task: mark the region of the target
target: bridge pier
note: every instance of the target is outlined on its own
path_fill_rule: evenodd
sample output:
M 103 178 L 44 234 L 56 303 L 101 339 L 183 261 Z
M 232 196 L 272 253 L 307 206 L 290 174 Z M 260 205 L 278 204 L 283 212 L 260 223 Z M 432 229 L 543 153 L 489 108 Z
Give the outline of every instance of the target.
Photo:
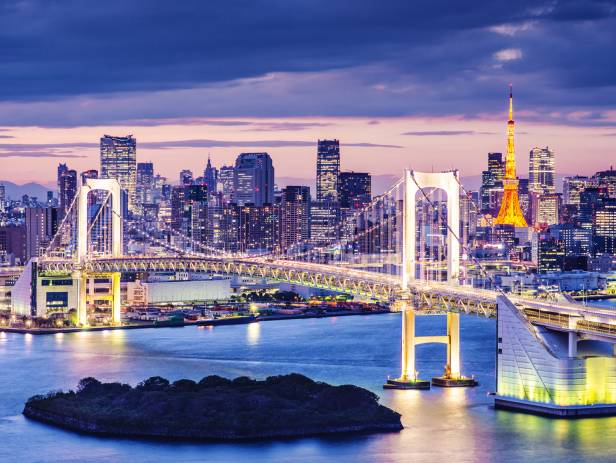
M 112 299 L 111 303 L 112 313 L 112 324 L 117 325 L 121 324 L 121 272 L 115 272 L 111 274 L 111 293 Z
M 460 323 L 460 313 L 447 312 L 447 334 L 445 342 L 447 343 L 447 362 L 443 376 L 432 378 L 432 385 L 442 387 L 472 387 L 478 384 L 474 378 L 464 377 L 461 373 L 460 350 L 460 337 L 459 333 Z
M 401 373 L 400 377 L 393 379 L 388 379 L 384 386 L 385 389 L 430 389 L 430 382 L 418 379 L 415 364 L 415 347 L 416 343 L 415 330 L 415 319 L 416 315 L 415 311 L 407 301 L 403 301 L 402 313 L 401 360 Z
M 568 357 L 573 358 L 577 357 L 577 345 L 578 339 L 577 332 L 573 331 L 569 331 L 571 332 L 568 332 Z
M 87 274 L 81 270 L 77 270 L 72 278 L 78 282 L 77 314 L 77 326 L 87 326 Z

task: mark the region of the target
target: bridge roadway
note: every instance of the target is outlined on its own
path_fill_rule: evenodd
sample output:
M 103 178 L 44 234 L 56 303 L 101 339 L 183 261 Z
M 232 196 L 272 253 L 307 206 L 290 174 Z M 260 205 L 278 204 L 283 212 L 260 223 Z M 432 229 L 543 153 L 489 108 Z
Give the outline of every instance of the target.
M 405 299 L 410 300 L 418 311 L 428 313 L 442 313 L 453 311 L 491 317 L 496 315 L 496 300 L 500 292 L 437 282 L 414 282 L 406 292 L 401 287 L 399 277 L 347 267 L 276 259 L 254 258 L 128 256 L 120 258 L 104 257 L 91 258 L 81 264 L 68 260 L 46 258 L 39 261 L 39 272 L 65 274 L 81 270 L 89 274 L 119 272 L 138 272 L 167 271 L 200 272 L 276 280 L 304 286 L 337 291 L 364 298 L 385 302 L 392 302 Z M 560 331 L 576 331 L 581 339 L 592 339 L 616 341 L 616 311 L 585 306 L 568 302 L 541 300 L 508 295 L 509 299 L 522 311 L 531 323 Z

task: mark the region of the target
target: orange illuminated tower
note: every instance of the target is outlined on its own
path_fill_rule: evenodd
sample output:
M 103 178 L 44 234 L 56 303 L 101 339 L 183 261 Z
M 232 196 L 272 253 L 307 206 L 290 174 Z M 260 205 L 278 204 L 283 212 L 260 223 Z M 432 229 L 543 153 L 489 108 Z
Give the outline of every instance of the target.
M 507 149 L 505 162 L 504 189 L 504 193 L 499 213 L 494 223 L 498 225 L 512 225 L 516 227 L 526 227 L 528 226 L 520 207 L 518 193 L 518 180 L 516 174 L 514 139 L 514 129 L 515 123 L 513 119 L 513 106 L 512 87 L 510 84 L 509 107 L 509 118 L 507 126 Z

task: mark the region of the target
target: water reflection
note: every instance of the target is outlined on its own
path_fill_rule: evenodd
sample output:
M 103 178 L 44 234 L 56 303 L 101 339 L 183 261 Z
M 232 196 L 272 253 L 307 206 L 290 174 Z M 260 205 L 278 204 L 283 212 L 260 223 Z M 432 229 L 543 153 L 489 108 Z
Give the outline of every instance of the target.
M 261 323 L 255 322 L 257 323 L 251 323 L 247 325 L 246 330 L 246 336 L 247 344 L 251 346 L 257 345 L 259 343 L 261 331 Z
M 381 387 L 387 375 L 400 371 L 399 316 L 380 315 L 372 317 L 341 317 L 336 321 L 329 319 L 294 320 L 199 329 L 192 327 L 81 333 L 47 336 L 0 335 L 2 351 L 0 358 L 0 384 L 4 393 L 0 405 L 0 433 L 4 438 L 0 453 L 0 461 L 65 461 L 68 454 L 76 461 L 112 461 L 120 463 L 248 460 L 252 463 L 299 461 L 312 463 L 353 461 L 359 463 L 378 462 L 449 461 L 541 461 L 576 462 L 603 459 L 607 461 L 616 453 L 616 418 L 567 421 L 493 410 L 485 393 L 493 386 L 494 364 L 494 320 L 462 317 L 462 352 L 465 370 L 477 375 L 482 383 L 476 388 L 433 388 L 428 391 L 384 391 Z M 30 396 L 51 390 L 73 388 L 82 377 L 91 376 L 134 384 L 150 376 L 159 375 L 175 380 L 183 377 L 197 379 L 210 374 L 232 377 L 244 375 L 262 377 L 294 371 L 335 384 L 356 384 L 370 389 L 381 397 L 381 402 L 401 413 L 405 429 L 400 433 L 238 444 L 178 444 L 84 437 L 29 421 L 20 416 L 24 401 Z M 443 350 L 425 347 L 419 351 L 418 367 L 424 378 L 442 374 Z M 436 332 L 443 322 L 422 316 L 418 322 L 418 329 L 428 333 Z

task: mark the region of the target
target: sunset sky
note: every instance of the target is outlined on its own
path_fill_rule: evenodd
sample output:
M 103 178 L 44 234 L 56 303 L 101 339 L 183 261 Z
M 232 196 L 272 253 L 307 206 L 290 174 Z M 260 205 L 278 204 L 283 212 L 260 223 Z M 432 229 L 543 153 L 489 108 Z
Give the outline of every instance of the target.
M 139 161 L 154 161 L 156 170 L 175 182 L 182 167 L 201 172 L 210 152 L 215 165 L 230 164 L 241 151 L 268 151 L 273 157 L 277 177 L 314 178 L 317 138 L 340 138 L 343 169 L 365 170 L 375 175 L 398 175 L 405 166 L 420 170 L 459 168 L 464 176 L 476 176 L 485 168 L 487 151 L 504 151 L 508 83 L 514 84 L 519 173 L 525 175 L 530 148 L 548 145 L 557 152 L 557 169 L 561 174 L 590 173 L 616 163 L 616 3 L 612 1 L 474 1 L 461 9 L 457 1 L 323 1 L 319 0 L 209 1 L 89 1 L 4 0 L 0 5 L 0 180 L 53 184 L 58 161 L 78 170 L 98 167 L 98 140 L 104 134 L 136 136 Z

